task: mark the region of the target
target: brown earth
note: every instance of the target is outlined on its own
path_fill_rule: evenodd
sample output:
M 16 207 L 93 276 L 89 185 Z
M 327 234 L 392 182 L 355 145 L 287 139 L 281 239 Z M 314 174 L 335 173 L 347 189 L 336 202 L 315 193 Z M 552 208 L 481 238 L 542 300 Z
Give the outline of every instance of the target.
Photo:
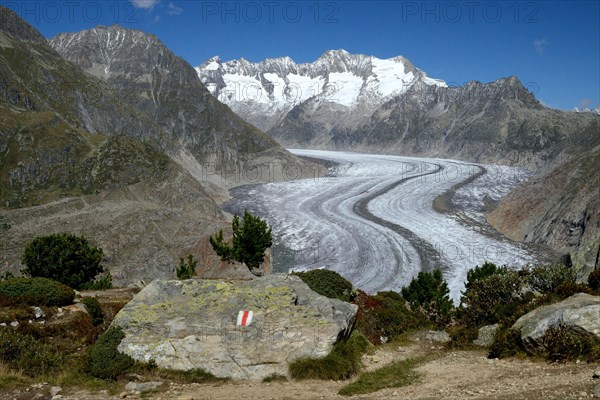
M 385 389 L 372 394 L 351 396 L 357 399 L 507 399 L 521 399 L 525 400 L 542 399 L 580 399 L 591 398 L 594 387 L 600 383 L 600 379 L 593 379 L 592 375 L 599 365 L 583 363 L 548 363 L 544 361 L 517 358 L 488 360 L 484 350 L 447 350 L 442 345 L 424 340 L 424 332 L 414 336 L 403 345 L 389 344 L 378 347 L 374 353 L 364 356 L 365 370 L 374 370 L 391 362 L 427 354 L 429 360 L 416 368 L 421 375 L 417 382 L 405 387 Z M 336 393 L 350 381 L 311 381 L 296 382 L 234 382 L 199 384 L 176 384 L 165 382 L 160 391 L 143 394 L 128 394 L 126 398 L 134 399 L 175 400 L 232 400 L 245 399 L 302 400 L 347 398 Z M 118 383 L 117 393 L 111 395 L 107 391 L 95 393 L 74 388 L 66 388 L 62 394 L 62 400 L 98 400 L 119 399 L 127 381 Z M 30 387 L 28 392 L 23 391 L 0 394 L 1 399 L 31 400 L 38 392 L 44 396 L 35 400 L 51 399 L 48 393 L 50 385 L 46 385 L 41 388 Z

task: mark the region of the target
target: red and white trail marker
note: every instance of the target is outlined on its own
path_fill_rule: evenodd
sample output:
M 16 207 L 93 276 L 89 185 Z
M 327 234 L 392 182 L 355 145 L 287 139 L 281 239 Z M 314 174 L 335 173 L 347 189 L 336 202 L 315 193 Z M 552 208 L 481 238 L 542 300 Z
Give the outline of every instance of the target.
M 240 326 L 245 327 L 249 325 L 250 325 L 252 319 L 253 313 L 252 311 L 247 310 L 243 310 L 238 313 L 237 320 L 237 326 Z

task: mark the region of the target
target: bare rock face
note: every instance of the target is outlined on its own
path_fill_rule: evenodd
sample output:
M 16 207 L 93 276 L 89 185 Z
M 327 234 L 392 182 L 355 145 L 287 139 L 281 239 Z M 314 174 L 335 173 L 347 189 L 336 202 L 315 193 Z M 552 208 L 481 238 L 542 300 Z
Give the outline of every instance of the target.
M 505 235 L 514 240 L 548 245 L 560 253 L 572 253 L 573 263 L 578 266 L 594 265 L 600 241 L 600 198 L 598 190 L 600 186 L 600 140 L 596 140 L 596 145 L 537 177 L 522 184 L 500 201 L 499 205 L 487 218 L 488 222 Z
M 169 150 L 176 154 L 182 144 L 199 162 L 214 162 L 224 160 L 233 167 L 236 162 L 253 158 L 253 154 L 270 150 L 283 156 L 287 155 L 278 144 L 262 132 L 244 121 L 215 99 L 202 84 L 192 66 L 172 52 L 155 35 L 114 25 L 98 27 L 80 32 L 59 34 L 48 43 L 67 60 L 77 65 L 90 74 L 101 79 L 120 94 L 120 99 L 151 116 L 153 120 L 167 134 L 162 137 L 144 138 L 156 140 L 162 148 Z
M 549 328 L 558 326 L 560 324 L 570 326 L 579 331 L 585 335 L 595 335 L 600 337 L 600 296 L 594 296 L 582 293 L 578 293 L 560 302 L 540 307 L 519 318 L 513 326 L 513 329 L 520 330 L 523 342 L 529 347 L 534 350 L 543 346 L 540 340 Z
M 252 380 L 259 380 L 273 374 L 287 375 L 289 362 L 302 357 L 322 357 L 328 354 L 336 342 L 349 336 L 353 328 L 358 306 L 322 296 L 314 292 L 298 277 L 287 275 L 272 275 L 263 278 L 234 283 L 216 280 L 153 281 L 119 312 L 113 321 L 113 325 L 121 327 L 126 335 L 117 349 L 137 360 L 148 362 L 153 359 L 159 367 L 178 370 L 191 370 L 200 368 L 219 377 Z M 244 310 L 253 313 L 244 317 Z
M 478 337 L 473 342 L 475 345 L 483 347 L 489 347 L 493 344 L 494 336 L 500 327 L 500 324 L 494 324 L 492 325 L 487 325 L 479 328 L 478 333 Z

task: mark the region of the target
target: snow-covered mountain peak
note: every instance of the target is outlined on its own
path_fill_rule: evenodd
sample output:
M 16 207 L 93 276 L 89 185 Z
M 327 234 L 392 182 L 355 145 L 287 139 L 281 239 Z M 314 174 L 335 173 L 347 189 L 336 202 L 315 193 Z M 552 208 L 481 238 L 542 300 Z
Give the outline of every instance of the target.
M 426 85 L 447 86 L 443 81 L 432 79 L 402 56 L 386 59 L 360 54 L 352 54 L 343 49 L 326 51 L 315 62 L 298 64 L 289 57 L 268 58 L 255 64 L 243 59 L 222 62 L 218 57 L 214 57 L 195 68 L 199 76 L 210 92 L 244 118 L 264 130 L 270 129 L 298 104 L 311 100 L 320 103 L 331 103 L 350 112 L 359 110 L 361 115 L 368 113 L 394 96 L 401 95 L 418 81 Z

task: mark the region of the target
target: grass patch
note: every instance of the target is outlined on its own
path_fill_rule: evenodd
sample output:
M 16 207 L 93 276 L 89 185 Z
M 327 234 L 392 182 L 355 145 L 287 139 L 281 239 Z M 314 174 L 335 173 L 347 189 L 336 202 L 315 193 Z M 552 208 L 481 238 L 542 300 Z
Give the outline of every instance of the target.
M 278 382 L 287 382 L 288 380 L 289 379 L 285 376 L 280 374 L 275 374 L 277 373 L 265 377 L 262 381 L 263 383 Z
M 337 299 L 348 302 L 352 301 L 354 296 L 352 284 L 335 271 L 324 269 L 316 269 L 304 272 L 295 272 L 292 274 L 301 278 L 313 291 L 329 298 Z
M 151 378 L 158 378 L 181 384 L 194 383 L 221 382 L 229 381 L 229 378 L 221 378 L 201 369 L 197 369 L 188 371 L 172 370 L 164 369 L 156 367 L 156 364 L 152 363 L 147 364 L 137 363 L 132 371 Z
M 0 282 L 0 306 L 22 305 L 43 306 L 62 306 L 72 304 L 75 294 L 71 288 L 51 279 L 38 277 L 34 278 L 13 278 L 6 280 Z
M 547 359 L 554 362 L 581 359 L 588 362 L 596 362 L 600 361 L 600 339 L 592 333 L 577 329 L 568 325 L 559 324 L 547 330 L 544 336 L 541 340 L 544 344 Z
M 0 361 L 0 391 L 7 391 L 30 383 L 32 380 L 23 374 L 12 369 L 5 363 Z
M 296 360 L 289 365 L 289 369 L 291 377 L 298 380 L 313 379 L 334 380 L 347 379 L 359 372 L 362 366 L 361 358 L 370 345 L 367 339 L 360 333 L 354 332 L 348 340 L 336 343 L 332 351 L 327 356 L 318 359 L 304 358 Z
M 81 388 L 89 390 L 91 392 L 97 392 L 101 390 L 107 390 L 110 395 L 118 394 L 122 389 L 122 384 L 112 381 L 103 380 L 92 376 L 83 372 L 83 366 L 78 365 L 74 368 L 63 371 L 60 375 L 48 376 L 46 380 L 64 388 L 69 387 Z
M 10 328 L 4 328 L 0 330 L 0 361 L 5 364 L 14 371 L 20 371 L 27 376 L 34 377 L 60 370 L 64 363 L 66 357 L 51 346 L 41 342 L 32 336 L 17 332 Z
M 385 388 L 396 388 L 409 385 L 415 382 L 421 375 L 413 369 L 420 364 L 425 358 L 421 357 L 399 361 L 388 365 L 374 371 L 361 374 L 358 379 L 354 382 L 342 387 L 338 393 L 345 396 L 350 396 L 358 394 L 365 394 L 372 393 Z

